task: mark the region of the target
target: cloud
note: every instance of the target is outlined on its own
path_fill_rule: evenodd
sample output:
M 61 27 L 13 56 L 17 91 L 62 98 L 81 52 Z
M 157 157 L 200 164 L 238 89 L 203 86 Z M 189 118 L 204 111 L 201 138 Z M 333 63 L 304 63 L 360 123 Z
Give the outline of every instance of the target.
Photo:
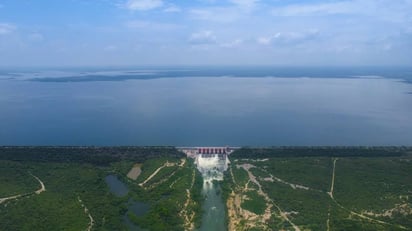
M 117 46 L 113 45 L 109 45 L 103 48 L 104 51 L 112 52 L 110 51 L 115 51 L 119 48 Z
M 36 42 L 39 42 L 44 40 L 44 36 L 40 33 L 36 32 L 34 33 L 32 33 L 28 35 L 29 40 Z
M 272 15 L 277 16 L 297 17 L 304 16 L 314 16 L 318 17 L 321 16 L 344 15 L 352 15 L 372 17 L 383 19 L 387 21 L 405 22 L 405 20 L 412 18 L 411 9 L 412 5 L 412 1 L 408 0 L 402 1 L 376 0 L 346 0 L 344 1 L 336 1 L 324 3 L 301 3 L 282 6 L 272 9 Z
M 220 44 L 221 47 L 230 48 L 238 47 L 243 44 L 244 41 L 241 39 L 235 39 L 235 40 L 225 43 Z
M 58 14 L 62 14 L 61 24 L 68 26 L 59 27 L 53 24 L 53 12 L 45 12 L 41 25 L 29 23 L 36 20 L 36 15 L 26 15 L 25 19 L 17 17 L 12 21 L 0 20 L 0 35 L 1 63 L 19 63 L 22 56 L 41 56 L 50 57 L 50 62 L 61 62 L 56 57 L 61 46 L 65 49 L 67 56 L 66 60 L 76 63 L 82 62 L 74 56 L 81 56 L 82 60 L 88 61 L 85 56 L 75 54 L 90 53 L 89 61 L 106 64 L 114 61 L 113 57 L 102 55 L 106 51 L 115 50 L 111 45 L 118 45 L 115 53 L 121 57 L 114 62 L 132 63 L 141 57 L 137 53 L 150 53 L 150 59 L 141 59 L 144 62 L 180 64 L 186 61 L 213 63 L 223 62 L 240 63 L 283 63 L 296 58 L 299 65 L 324 62 L 344 65 L 359 62 L 359 64 L 397 64 L 411 63 L 412 37 L 412 0 L 313 0 L 309 1 L 295 0 L 284 1 L 278 0 L 200 0 L 184 1 L 150 0 L 72 0 L 98 5 L 116 9 L 107 12 L 105 18 L 93 17 L 87 22 L 73 24 L 69 16 L 71 12 L 64 11 L 66 2 L 58 10 Z M 0 15 L 16 15 L 8 5 L 0 0 L 4 7 L 0 11 Z M 89 16 L 97 12 L 79 11 L 81 17 Z M 80 9 L 85 8 L 83 4 L 76 5 Z M 90 45 L 86 49 L 81 44 Z M 139 52 L 134 50 L 138 45 Z M 96 57 L 96 61 L 90 57 Z M 17 55 L 16 51 L 22 52 Z M 311 28 L 318 30 L 307 30 Z
M 124 7 L 130 10 L 146 11 L 161 7 L 163 6 L 163 1 L 161 0 L 128 0 L 124 5 Z
M 200 45 L 210 44 L 214 44 L 217 42 L 217 38 L 212 31 L 199 31 L 201 32 L 194 33 L 190 36 L 189 41 L 190 43 Z
M 0 23 L 0 35 L 3 35 L 11 33 L 15 30 L 16 30 L 16 27 L 14 25 L 7 23 Z
M 315 38 L 319 37 L 319 31 L 317 30 L 306 30 L 308 31 L 300 32 L 279 32 L 271 36 L 261 37 L 257 39 L 257 42 L 262 45 L 281 44 L 296 44 L 315 39 Z
M 351 13 L 355 11 L 353 1 L 346 1 L 344 2 L 325 3 L 311 4 L 302 4 L 288 5 L 283 7 L 279 7 L 272 10 L 272 14 L 276 16 L 302 16 L 321 15 L 340 14 L 344 14 Z
M 137 20 L 133 20 L 135 21 L 130 21 L 125 25 L 129 28 L 136 29 L 141 29 L 160 30 L 172 30 L 177 29 L 183 27 L 179 25 L 171 23 L 166 23 L 151 21 Z
M 204 8 L 198 8 L 192 9 L 188 12 L 193 19 L 205 21 L 223 23 L 229 23 L 233 22 L 237 20 L 241 17 L 241 12 L 233 7 L 208 7 Z
M 256 4 L 257 2 L 258 4 L 259 0 L 229 0 L 230 2 L 243 8 L 253 8 Z
M 163 11 L 167 13 L 177 13 L 182 11 L 182 9 L 176 6 L 170 6 L 166 8 L 163 10 Z
M 257 39 L 257 42 L 262 45 L 270 45 L 271 41 L 272 41 L 272 37 L 261 37 Z

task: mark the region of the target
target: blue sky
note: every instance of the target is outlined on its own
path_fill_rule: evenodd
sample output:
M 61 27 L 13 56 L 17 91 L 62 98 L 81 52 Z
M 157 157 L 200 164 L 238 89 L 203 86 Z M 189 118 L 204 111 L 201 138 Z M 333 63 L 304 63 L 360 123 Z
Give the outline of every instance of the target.
M 0 0 L 0 66 L 55 66 L 148 65 L 321 65 L 412 65 L 412 0 L 299 0 L 177 0 L 173 1 L 157 0 Z

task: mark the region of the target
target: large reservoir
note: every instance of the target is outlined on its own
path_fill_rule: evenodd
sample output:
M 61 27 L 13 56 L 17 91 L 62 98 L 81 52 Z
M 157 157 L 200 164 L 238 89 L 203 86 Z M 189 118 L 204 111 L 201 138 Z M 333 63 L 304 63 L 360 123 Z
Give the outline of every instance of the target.
M 234 68 L 212 67 L 208 68 L 184 67 L 180 68 L 76 69 L 0 70 L 0 145 L 165 145 L 186 146 L 209 145 L 257 146 L 284 145 L 412 145 L 412 88 L 411 69 L 399 68 L 261 68 L 254 67 Z

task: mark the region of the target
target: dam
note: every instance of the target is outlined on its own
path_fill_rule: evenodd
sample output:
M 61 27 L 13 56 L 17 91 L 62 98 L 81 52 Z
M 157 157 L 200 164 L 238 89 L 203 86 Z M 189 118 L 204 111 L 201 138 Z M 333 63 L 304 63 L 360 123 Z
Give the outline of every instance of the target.
M 196 166 L 203 178 L 203 184 L 202 193 L 205 198 L 203 205 L 203 213 L 201 226 L 197 231 L 204 231 L 227 230 L 225 206 L 220 194 L 220 186 L 214 182 L 217 181 L 223 181 L 224 173 L 228 168 L 230 161 L 228 157 L 231 153 L 237 149 L 237 147 L 187 147 L 178 149 L 186 154 L 188 158 L 193 158 Z
M 227 170 L 228 166 L 230 163 L 228 156 L 237 149 L 240 147 L 231 147 L 227 146 L 225 147 L 184 147 L 176 148 L 180 151 L 186 154 L 188 158 L 193 158 L 198 170 L 201 172 L 204 181 L 204 185 L 210 183 L 215 180 L 219 181 L 223 180 L 223 172 Z
M 233 147 L 226 146 L 222 147 L 177 147 L 178 150 L 184 153 L 190 158 L 195 158 L 199 155 L 205 155 L 220 154 L 229 155 L 234 151 L 240 148 L 241 147 Z

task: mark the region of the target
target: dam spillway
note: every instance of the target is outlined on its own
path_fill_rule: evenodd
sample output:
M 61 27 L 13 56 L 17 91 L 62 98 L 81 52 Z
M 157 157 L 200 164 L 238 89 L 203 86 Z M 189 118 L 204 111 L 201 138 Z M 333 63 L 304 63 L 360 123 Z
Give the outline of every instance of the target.
M 212 183 L 213 179 L 219 181 L 223 180 L 223 172 L 226 171 L 230 162 L 226 154 L 200 154 L 196 157 L 195 162 L 197 169 L 201 172 L 204 182 L 204 184 Z
M 228 156 L 239 147 L 231 147 L 225 146 L 227 147 L 182 147 L 177 149 L 181 151 L 186 154 L 188 158 L 193 158 L 196 166 L 199 171 L 202 175 L 204 183 L 204 188 L 208 184 L 215 180 L 219 181 L 223 180 L 223 172 L 227 170 L 228 166 L 230 163 Z
M 203 205 L 203 213 L 201 227 L 197 230 L 204 231 L 227 230 L 226 220 L 226 213 L 224 203 L 221 197 L 219 184 L 217 184 L 213 181 L 223 181 L 224 173 L 228 168 L 230 162 L 228 156 L 237 148 L 225 147 L 192 147 L 188 148 L 180 148 L 179 150 L 185 153 L 188 157 L 193 158 L 196 166 L 203 178 L 203 184 L 202 193 L 205 198 Z
M 223 172 L 227 170 L 228 166 L 230 163 L 228 156 L 239 147 L 231 147 L 225 146 L 227 147 L 181 147 L 177 149 L 186 154 L 188 158 L 193 158 L 196 165 L 204 180 L 204 185 L 210 183 L 214 180 L 220 181 L 223 180 Z

